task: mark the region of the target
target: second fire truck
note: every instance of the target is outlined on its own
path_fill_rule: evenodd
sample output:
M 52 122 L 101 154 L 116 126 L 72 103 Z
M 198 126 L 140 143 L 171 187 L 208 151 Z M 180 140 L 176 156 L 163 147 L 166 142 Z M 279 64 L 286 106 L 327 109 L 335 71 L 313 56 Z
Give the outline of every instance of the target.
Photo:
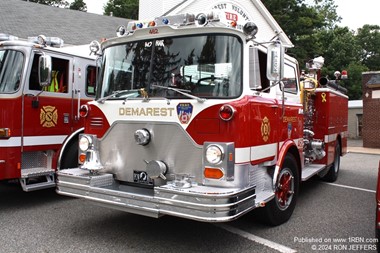
M 284 48 L 279 40 L 267 41 L 256 41 L 255 36 L 258 29 L 251 21 L 237 24 L 238 13 L 201 14 L 196 15 L 188 14 L 160 17 L 149 21 L 129 23 L 128 28 L 120 27 L 117 32 L 120 37 L 108 40 L 101 45 L 102 62 L 96 100 L 81 107 L 81 113 L 85 120 L 85 133 L 80 136 L 79 145 L 80 168 L 58 171 L 57 192 L 64 195 L 81 198 L 108 207 L 157 218 L 163 215 L 170 215 L 207 222 L 221 222 L 233 220 L 256 208 L 262 208 L 269 223 L 276 225 L 286 222 L 292 214 L 295 207 L 301 182 L 317 175 L 329 181 L 335 181 L 339 173 L 340 157 L 346 153 L 347 139 L 347 96 L 335 88 L 331 88 L 327 79 L 317 82 L 321 61 L 312 62 L 309 75 L 302 78 L 296 60 L 284 54 Z
M 0 34 L 0 180 L 19 180 L 23 189 L 27 191 L 31 191 L 55 186 L 55 174 L 59 152 L 61 149 L 61 168 L 77 167 L 78 134 L 83 130 L 83 120 L 79 116 L 79 109 L 81 105 L 94 98 L 95 92 L 96 69 L 94 56 L 89 56 L 89 46 L 64 46 L 61 38 L 40 36 L 23 40 L 7 34 Z M 65 148 L 62 150 L 62 144 L 66 140 Z

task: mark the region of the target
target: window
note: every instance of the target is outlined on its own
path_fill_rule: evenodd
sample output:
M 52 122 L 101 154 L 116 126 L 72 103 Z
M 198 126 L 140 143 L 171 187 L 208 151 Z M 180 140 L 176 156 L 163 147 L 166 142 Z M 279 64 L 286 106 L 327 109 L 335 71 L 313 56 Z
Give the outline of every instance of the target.
M 266 76 L 267 66 L 267 54 L 257 49 L 253 48 L 252 49 L 249 61 L 250 63 L 250 88 L 255 87 L 256 90 L 261 90 L 268 93 L 271 89 L 268 89 L 270 85 L 270 81 L 268 80 Z
M 292 66 L 285 64 L 284 67 L 284 76 L 282 80 L 285 93 L 286 92 L 287 92 L 296 94 L 298 90 L 297 85 L 296 71 Z M 282 90 L 282 87 L 281 88 Z
M 67 60 L 52 57 L 52 67 L 51 84 L 44 89 L 47 91 L 53 92 L 68 93 L 68 83 L 69 65 L 69 61 Z
M 39 54 L 35 54 L 33 60 L 31 71 L 29 79 L 29 90 L 41 90 L 40 83 L 39 85 L 38 68 Z
M 99 95 L 103 97 L 116 93 L 112 99 L 122 99 L 128 97 L 140 97 L 138 90 L 143 89 L 148 92 L 149 97 L 184 98 L 183 94 L 176 92 L 182 90 L 196 96 L 208 98 L 228 98 L 240 96 L 242 89 L 242 82 L 241 78 L 242 72 L 242 43 L 239 38 L 228 34 L 184 36 L 180 37 L 168 37 L 160 39 L 132 42 L 106 48 L 104 52 L 102 73 L 100 77 Z
M 17 91 L 20 87 L 21 83 L 21 76 L 23 67 L 24 55 L 20 52 L 13 50 L 0 50 L 0 93 L 13 93 Z
M 95 94 L 96 84 L 96 80 L 97 68 L 94 66 L 88 66 L 86 70 L 86 77 L 87 75 L 86 81 L 86 85 L 85 90 L 86 88 L 86 94 L 90 96 L 94 96 Z
M 363 120 L 363 116 L 362 114 L 358 114 L 356 115 L 357 117 L 357 135 L 358 137 L 362 137 Z
M 64 59 L 56 58 L 52 57 L 52 63 L 51 84 L 48 86 L 43 88 L 44 91 L 53 92 L 64 93 L 68 93 L 68 87 L 69 61 Z M 35 54 L 33 61 L 29 81 L 29 90 L 40 90 L 42 89 L 39 83 L 38 74 L 38 70 L 39 54 Z

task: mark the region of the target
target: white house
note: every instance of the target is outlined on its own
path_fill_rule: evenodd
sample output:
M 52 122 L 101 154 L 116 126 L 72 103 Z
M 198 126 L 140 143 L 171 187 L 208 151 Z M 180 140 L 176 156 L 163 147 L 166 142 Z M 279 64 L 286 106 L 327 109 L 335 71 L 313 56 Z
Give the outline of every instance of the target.
M 184 0 L 180 1 L 176 0 L 139 0 L 139 20 L 145 20 L 160 16 L 166 16 L 178 14 L 191 13 L 195 14 L 202 13 L 207 13 L 213 11 L 219 11 L 227 15 L 231 13 L 238 18 L 237 23 L 244 25 L 245 22 L 250 21 L 255 23 L 259 29 L 256 37 L 258 41 L 269 41 L 278 35 L 283 44 L 287 47 L 293 47 L 292 43 L 279 25 L 260 0 L 221 0 L 217 1 L 203 0 Z
M 363 119 L 363 101 L 361 100 L 351 100 L 349 101 L 348 102 L 348 130 L 349 138 L 357 139 L 358 138 L 362 138 L 362 129 L 363 123 L 362 125 Z

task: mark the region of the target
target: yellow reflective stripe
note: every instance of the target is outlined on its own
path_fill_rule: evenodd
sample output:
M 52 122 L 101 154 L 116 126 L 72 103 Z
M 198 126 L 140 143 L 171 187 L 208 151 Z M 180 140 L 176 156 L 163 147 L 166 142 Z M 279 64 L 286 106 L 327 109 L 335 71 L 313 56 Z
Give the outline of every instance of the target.
M 50 85 L 48 90 L 51 92 L 55 92 L 58 91 L 59 88 L 58 85 L 57 75 L 58 77 L 58 71 L 52 71 L 52 78 L 51 85 Z

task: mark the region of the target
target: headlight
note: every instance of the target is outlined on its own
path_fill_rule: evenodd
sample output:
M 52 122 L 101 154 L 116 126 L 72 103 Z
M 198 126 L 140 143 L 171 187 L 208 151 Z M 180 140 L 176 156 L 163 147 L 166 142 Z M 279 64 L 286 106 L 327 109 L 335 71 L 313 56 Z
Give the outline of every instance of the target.
M 89 138 L 85 136 L 81 136 L 79 142 L 79 146 L 80 150 L 84 152 L 88 150 L 91 144 L 91 142 Z
M 209 163 L 213 164 L 217 164 L 221 162 L 223 159 L 224 155 L 224 151 L 222 147 L 218 145 L 211 145 L 207 147 L 206 154 L 206 159 Z

